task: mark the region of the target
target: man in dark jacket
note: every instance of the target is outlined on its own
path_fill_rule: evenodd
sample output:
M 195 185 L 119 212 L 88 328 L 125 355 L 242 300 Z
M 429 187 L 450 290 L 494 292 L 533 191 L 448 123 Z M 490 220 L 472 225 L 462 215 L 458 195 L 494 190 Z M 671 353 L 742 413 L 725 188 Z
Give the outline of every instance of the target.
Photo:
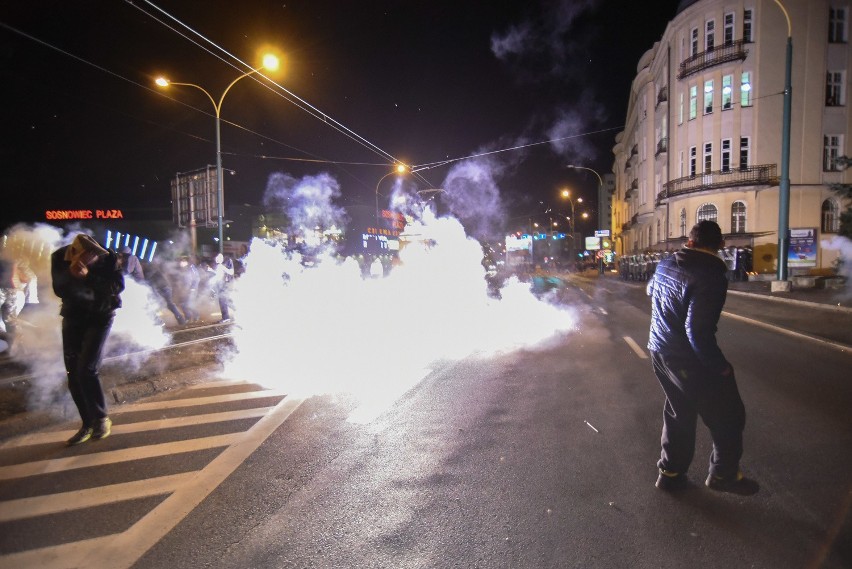
M 70 245 L 60 248 L 51 255 L 51 270 L 53 291 L 61 300 L 63 354 L 68 380 L 68 386 L 83 423 L 81 429 L 67 441 L 68 446 L 107 437 L 110 433 L 111 425 L 99 376 L 99 370 L 103 349 L 113 321 L 115 310 L 121 306 L 120 294 L 124 289 L 124 280 L 115 251 L 107 251 L 88 235 L 79 234 Z
M 718 346 L 715 335 L 727 292 L 726 265 L 716 254 L 724 244 L 720 227 L 713 221 L 701 221 L 692 228 L 686 247 L 660 262 L 648 287 L 648 293 L 652 298 L 652 313 L 648 347 L 651 353 L 654 372 L 666 396 L 661 442 L 662 446 L 657 487 L 668 491 L 687 487 L 686 474 L 694 455 L 697 417 L 700 416 L 709 429 L 713 443 L 708 476 L 705 483 L 711 489 L 746 495 L 758 492 L 757 482 L 743 476 L 738 464 L 743 451 L 743 431 L 745 424 L 745 410 L 736 383 L 733 369 Z

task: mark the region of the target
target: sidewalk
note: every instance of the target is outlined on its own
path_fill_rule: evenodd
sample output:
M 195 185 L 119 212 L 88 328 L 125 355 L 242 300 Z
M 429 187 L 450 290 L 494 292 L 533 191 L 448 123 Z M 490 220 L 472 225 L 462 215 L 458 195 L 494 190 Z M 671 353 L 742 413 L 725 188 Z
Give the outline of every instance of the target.
M 769 297 L 775 300 L 785 300 L 835 306 L 839 309 L 847 309 L 852 311 L 852 289 L 848 283 L 844 288 L 795 288 L 790 292 L 771 292 L 771 281 L 748 281 L 744 282 L 729 282 L 729 292 L 752 294 Z

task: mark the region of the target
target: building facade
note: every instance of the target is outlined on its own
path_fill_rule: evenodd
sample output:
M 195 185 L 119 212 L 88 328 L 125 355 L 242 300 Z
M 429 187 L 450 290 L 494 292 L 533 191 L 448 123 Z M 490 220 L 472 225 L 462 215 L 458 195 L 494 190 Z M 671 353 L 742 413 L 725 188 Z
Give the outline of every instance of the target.
M 754 272 L 774 273 L 777 263 L 785 60 L 788 32 L 786 13 L 792 24 L 792 103 L 789 171 L 790 181 L 789 226 L 793 235 L 810 235 L 816 251 L 807 251 L 807 260 L 789 268 L 830 269 L 840 254 L 825 243 L 838 232 L 841 213 L 847 206 L 829 185 L 852 182 L 852 171 L 846 171 L 841 157 L 849 156 L 850 111 L 848 91 L 852 61 L 852 45 L 849 41 L 850 0 L 782 0 L 783 9 L 774 0 L 684 0 L 660 40 L 640 58 L 630 94 L 625 129 L 615 137 L 613 172 L 612 228 L 616 253 L 623 255 L 679 249 L 695 222 L 708 218 L 720 224 L 728 245 L 753 248 Z

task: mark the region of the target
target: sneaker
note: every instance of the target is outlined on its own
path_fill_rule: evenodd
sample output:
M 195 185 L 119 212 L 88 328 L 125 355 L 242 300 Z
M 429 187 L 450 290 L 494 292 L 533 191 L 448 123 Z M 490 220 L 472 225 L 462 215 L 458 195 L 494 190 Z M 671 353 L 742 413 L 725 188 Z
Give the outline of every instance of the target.
M 97 422 L 94 428 L 90 430 L 92 440 L 100 440 L 105 438 L 109 436 L 111 432 L 111 425 L 112 423 L 109 417 L 105 417 Z
M 688 479 L 686 473 L 676 473 L 660 469 L 658 478 L 655 485 L 659 489 L 667 491 L 671 491 L 682 490 L 688 486 Z
M 759 485 L 757 481 L 745 477 L 741 471 L 738 471 L 735 477 L 727 478 L 718 477 L 712 474 L 708 475 L 705 484 L 707 487 L 715 491 L 724 492 L 745 496 L 750 496 L 756 494 L 759 490 Z
M 224 318 L 220 320 L 219 323 L 222 324 L 230 323 L 233 320 L 230 318 Z
M 83 443 L 87 441 L 91 438 L 93 433 L 93 429 L 89 427 L 83 426 L 78 432 L 66 441 L 66 446 L 74 446 Z

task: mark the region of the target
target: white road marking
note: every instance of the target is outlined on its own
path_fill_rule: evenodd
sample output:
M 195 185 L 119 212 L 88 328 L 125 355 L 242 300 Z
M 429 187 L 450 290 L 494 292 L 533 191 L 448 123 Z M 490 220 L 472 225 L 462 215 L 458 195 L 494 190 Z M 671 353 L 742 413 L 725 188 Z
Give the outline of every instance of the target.
M 648 359 L 648 355 L 644 351 L 632 338 L 628 336 L 624 336 L 623 338 L 625 341 L 638 356 L 643 359 Z
M 758 326 L 770 330 L 797 338 L 804 339 L 823 344 L 843 352 L 848 352 L 852 351 L 852 347 L 845 344 L 821 338 L 816 337 L 786 329 L 770 324 L 728 312 L 724 311 L 721 313 L 730 318 Z
M 5 522 L 80 509 L 129 500 L 170 493 L 193 480 L 197 473 L 193 472 L 177 474 L 79 490 L 0 502 L 0 522 Z
M 0 480 L 5 480 L 30 476 L 103 465 L 168 455 L 231 445 L 236 443 L 243 437 L 243 433 L 235 433 L 188 440 L 89 454 L 71 457 L 39 461 L 0 467 Z M 87 444 L 98 444 L 95 442 Z
M 602 307 L 598 307 L 599 312 L 603 314 L 603 315 L 607 315 L 608 314 L 606 310 Z
M 165 429 L 214 423 L 261 417 L 270 411 L 274 407 L 263 407 L 244 410 L 162 419 L 124 424 L 120 423 L 114 423 L 111 430 L 113 435 L 134 433 L 150 431 L 157 431 Z M 73 435 L 77 430 L 63 430 L 34 433 L 6 441 L 0 445 L 0 449 L 6 449 L 43 444 L 62 443 Z
M 192 398 L 174 399 L 124 405 L 121 408 L 121 412 L 135 412 L 166 409 L 207 405 L 280 396 L 284 397 L 287 393 L 279 390 L 263 390 L 261 391 L 256 391 L 224 395 Z

